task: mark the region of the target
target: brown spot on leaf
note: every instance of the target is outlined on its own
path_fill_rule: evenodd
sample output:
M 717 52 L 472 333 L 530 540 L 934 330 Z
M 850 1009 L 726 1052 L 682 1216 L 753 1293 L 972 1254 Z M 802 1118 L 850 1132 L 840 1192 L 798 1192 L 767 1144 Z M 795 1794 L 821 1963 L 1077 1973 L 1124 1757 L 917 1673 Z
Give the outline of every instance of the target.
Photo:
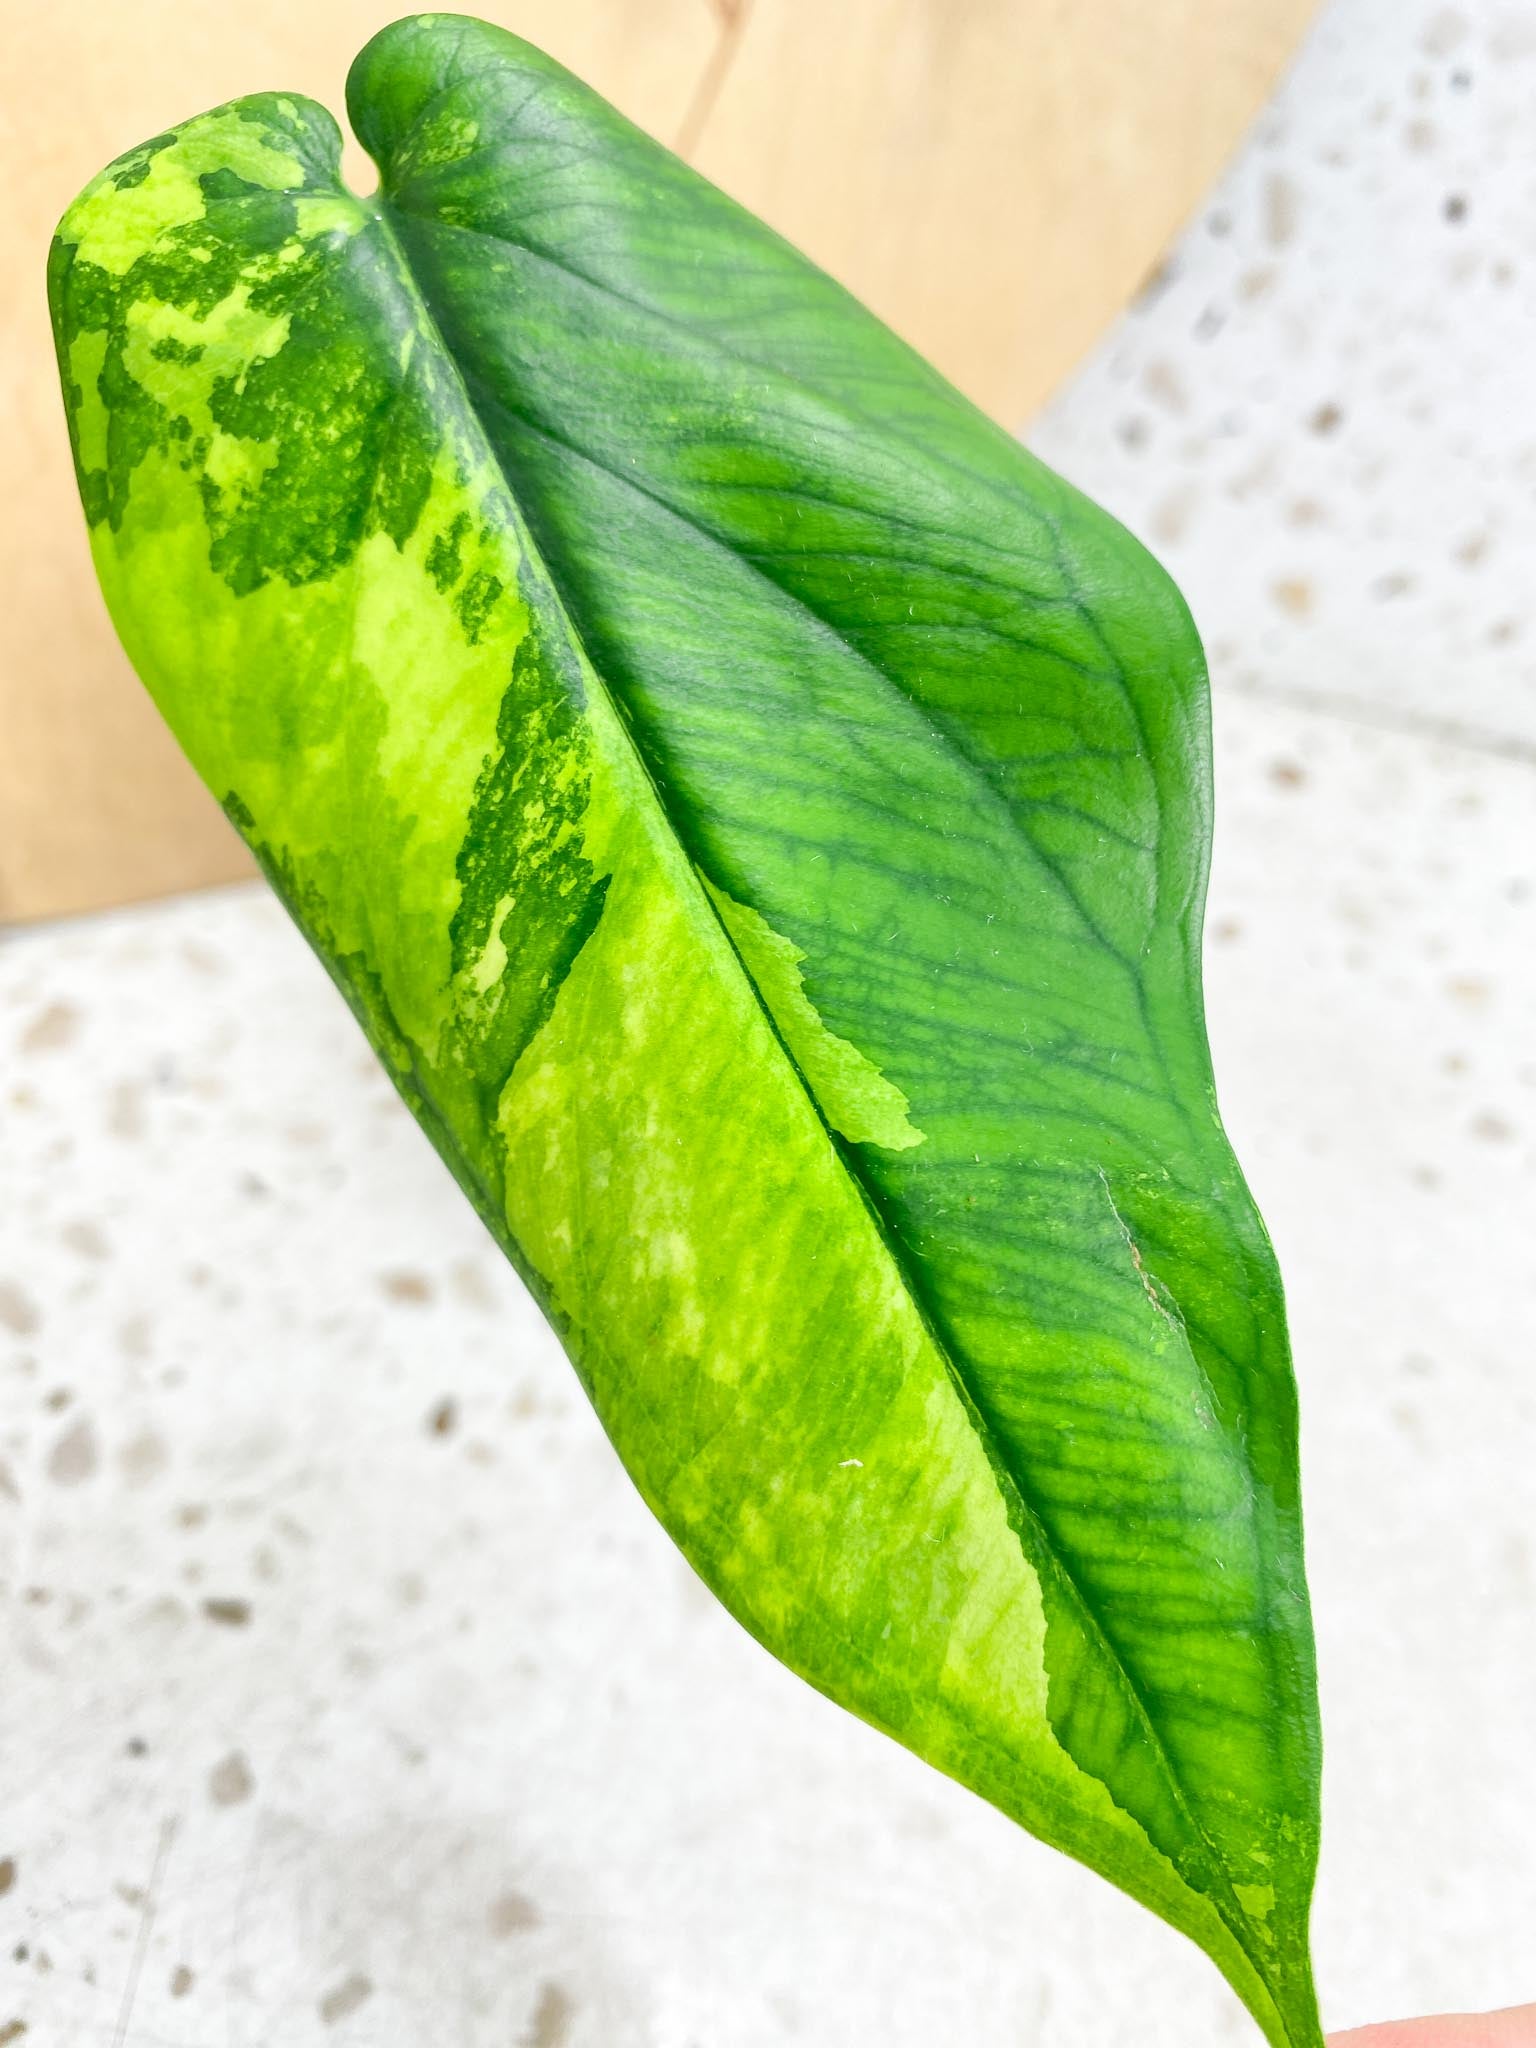
M 1269 779 L 1277 787 L 1287 789 L 1299 788 L 1305 784 L 1307 774 L 1301 765 L 1289 759 L 1281 758 L 1273 761 L 1269 768 Z
M 16 1877 L 16 1864 L 13 1857 L 0 1858 L 0 1897 L 11 1891 L 14 1886 Z
M 18 2018 L 10 2021 L 0 2028 L 0 2048 L 19 2040 L 28 2032 L 27 2022 Z M 18 1950 L 18 1959 L 25 1959 L 25 1950 Z
M 457 1404 L 450 1396 L 440 1401 L 429 1413 L 427 1422 L 428 1432 L 441 1438 L 452 1434 L 457 1422 Z
M 169 1988 L 171 1997 L 179 1999 L 186 1996 L 192 1989 L 195 1981 L 194 1974 L 184 1963 L 176 1967 L 171 1976 Z

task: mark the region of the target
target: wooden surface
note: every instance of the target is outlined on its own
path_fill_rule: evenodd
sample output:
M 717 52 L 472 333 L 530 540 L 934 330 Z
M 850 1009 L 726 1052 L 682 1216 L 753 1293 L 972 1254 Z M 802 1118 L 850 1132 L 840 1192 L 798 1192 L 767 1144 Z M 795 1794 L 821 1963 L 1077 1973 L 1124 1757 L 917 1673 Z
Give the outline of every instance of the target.
M 1134 292 L 1266 96 L 1316 0 L 754 0 L 504 0 L 484 12 L 546 47 L 830 268 L 1000 419 L 1019 424 Z M 86 179 L 123 148 L 221 100 L 264 87 L 305 91 L 340 112 L 346 67 L 363 41 L 398 10 L 377 0 L 269 0 L 248 9 L 161 0 L 59 0 L 44 9 L 11 9 L 6 43 L 10 89 L 0 122 L 9 174 L 0 250 L 11 287 L 0 306 L 0 427 L 9 467 L 0 540 L 0 919 L 56 915 L 228 878 L 247 871 L 245 854 L 179 757 L 117 648 L 93 579 L 68 456 L 43 296 L 45 249 L 56 218 Z M 369 190 L 372 170 L 355 150 L 348 173 Z

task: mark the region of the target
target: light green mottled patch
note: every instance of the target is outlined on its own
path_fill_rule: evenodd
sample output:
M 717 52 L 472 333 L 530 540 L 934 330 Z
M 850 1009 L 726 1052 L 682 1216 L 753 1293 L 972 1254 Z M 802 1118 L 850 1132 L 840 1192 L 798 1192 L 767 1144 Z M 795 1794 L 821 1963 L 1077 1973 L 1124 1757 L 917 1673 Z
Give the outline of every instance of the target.
M 362 224 L 357 203 L 350 194 L 319 193 L 300 196 L 295 203 L 296 224 L 300 241 L 308 241 L 321 236 L 354 234 Z
M 307 170 L 300 156 L 275 144 L 270 132 L 227 107 L 186 125 L 172 144 L 149 159 L 147 173 L 132 185 L 119 184 L 111 168 L 89 186 L 66 215 L 60 231 L 78 245 L 81 260 L 121 277 L 163 234 L 204 218 L 208 204 L 200 181 L 206 173 L 226 171 L 267 190 L 293 190 L 305 184 Z
M 516 903 L 515 895 L 509 890 L 498 898 L 492 912 L 487 936 L 480 954 L 467 960 L 462 970 L 477 994 L 484 995 L 500 981 L 506 969 L 508 956 L 503 928 Z
M 151 453 L 135 477 L 135 500 L 143 522 L 116 538 L 102 525 L 92 535 L 102 587 L 135 660 L 146 675 L 193 671 L 212 678 L 236 673 L 239 648 L 266 644 L 283 668 L 283 688 L 234 703 L 212 688 L 178 710 L 182 742 L 214 788 L 237 790 L 268 841 L 320 881 L 335 947 L 374 961 L 384 997 L 401 1031 L 436 1057 L 455 1018 L 449 925 L 461 892 L 454 865 L 477 777 L 497 746 L 497 715 L 507 672 L 526 629 L 526 609 L 509 597 L 473 647 L 465 640 L 453 604 L 425 568 L 432 528 L 425 521 L 402 547 L 376 532 L 336 576 L 296 589 L 277 581 L 247 593 L 233 611 L 143 603 L 145 592 L 195 589 L 209 574 L 206 532 L 169 512 L 190 486 L 175 457 Z M 443 456 L 437 471 L 441 505 L 457 507 L 456 458 Z M 456 689 L 444 692 L 445 647 L 452 647 Z M 385 930 L 403 943 L 384 945 Z
M 483 473 L 467 476 L 457 448 L 441 448 L 433 465 L 428 493 L 414 531 L 399 549 L 400 571 L 389 570 L 389 537 L 373 536 L 380 569 L 370 586 L 377 599 L 359 620 L 357 654 L 364 665 L 397 675 L 389 721 L 379 747 L 379 766 L 387 781 L 410 781 L 418 828 L 444 841 L 462 833 L 478 777 L 496 742 L 494 715 L 507 674 L 529 627 L 528 609 L 507 577 L 509 536 L 500 521 L 481 528 L 481 554 L 500 569 L 495 595 L 471 632 L 466 630 L 460 603 L 431 568 L 438 535 L 460 517 L 463 504 L 483 505 L 499 491 L 499 479 Z M 441 644 L 444 614 L 456 621 L 465 648 L 465 689 L 446 705 L 434 667 Z
M 204 474 L 221 493 L 239 492 L 248 495 L 258 489 L 264 475 L 275 465 L 278 452 L 274 444 L 246 439 L 216 430 L 209 436 L 203 460 Z
M 733 899 L 705 877 L 705 886 L 781 1035 L 829 1124 L 847 1139 L 902 1151 L 921 1144 L 925 1136 L 909 1121 L 907 1098 L 855 1045 L 829 1030 L 806 994 L 800 967 L 807 955 L 788 938 L 774 931 L 756 910 Z
M 186 418 L 195 436 L 211 440 L 217 430 L 210 406 L 215 387 L 229 376 L 233 363 L 247 367 L 277 355 L 289 340 L 292 320 L 287 310 L 251 305 L 253 283 L 273 273 L 278 259 L 265 254 L 251 261 L 241 282 L 203 313 L 146 295 L 129 301 L 124 312 L 123 364 L 145 395 L 171 417 Z
M 427 172 L 437 165 L 453 163 L 473 150 L 480 141 L 481 127 L 479 121 L 457 109 L 445 108 L 434 113 L 421 124 L 412 147 L 412 162 L 417 172 Z
M 104 328 L 80 332 L 68 346 L 68 377 L 91 400 L 77 415 L 76 440 L 78 459 L 83 470 L 104 470 L 107 461 L 109 413 L 99 399 L 98 382 L 108 352 L 108 335 Z
M 1276 1893 L 1273 1886 L 1237 1883 L 1233 1888 L 1235 1896 L 1246 1914 L 1254 1921 L 1261 1924 L 1268 1921 L 1276 1907 Z

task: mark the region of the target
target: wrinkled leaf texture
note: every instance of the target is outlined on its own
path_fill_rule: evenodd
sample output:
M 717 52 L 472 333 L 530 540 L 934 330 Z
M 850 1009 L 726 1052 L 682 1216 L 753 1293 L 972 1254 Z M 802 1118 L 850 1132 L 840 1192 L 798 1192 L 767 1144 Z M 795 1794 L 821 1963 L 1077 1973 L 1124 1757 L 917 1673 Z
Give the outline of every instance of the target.
M 425 16 L 384 30 L 353 67 L 349 111 L 383 181 L 366 201 L 341 185 L 336 124 L 312 102 L 264 94 L 219 109 L 120 158 L 67 213 L 52 258 L 51 293 L 76 459 L 98 570 L 123 641 L 165 715 L 340 985 L 400 1089 L 553 1322 L 636 1484 L 700 1573 L 747 1628 L 808 1680 L 1153 1908 L 1208 1949 L 1274 2044 L 1319 2043 L 1305 1928 L 1316 1851 L 1318 1728 L 1299 1522 L 1295 1403 L 1277 1268 L 1219 1123 L 1203 1028 L 1198 949 L 1209 839 L 1208 693 L 1199 642 L 1170 580 L 1123 531 L 988 422 L 836 285 L 536 50 L 467 17 Z

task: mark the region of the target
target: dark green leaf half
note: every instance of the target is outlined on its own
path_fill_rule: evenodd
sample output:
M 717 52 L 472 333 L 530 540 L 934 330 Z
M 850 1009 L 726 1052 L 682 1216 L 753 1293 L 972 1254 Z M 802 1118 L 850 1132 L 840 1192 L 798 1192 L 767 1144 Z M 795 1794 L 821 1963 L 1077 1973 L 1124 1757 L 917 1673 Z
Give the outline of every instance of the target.
M 1305 1926 L 1316 1851 L 1318 1732 L 1299 1520 L 1294 1393 L 1275 1261 L 1218 1122 L 1201 1014 L 1198 944 L 1209 834 L 1207 694 L 1200 648 L 1177 592 L 1134 541 L 978 414 L 824 276 L 534 50 L 481 23 L 429 16 L 386 30 L 354 67 L 350 111 L 383 176 L 370 202 L 342 188 L 334 122 L 310 102 L 263 95 L 217 110 L 119 160 L 70 209 L 52 259 L 52 300 L 82 492 L 107 600 L 139 672 L 339 982 L 405 1096 L 557 1326 L 630 1473 L 694 1564 L 749 1629 L 816 1685 L 1152 1906 L 1208 1949 L 1275 2044 L 1317 2048 Z

